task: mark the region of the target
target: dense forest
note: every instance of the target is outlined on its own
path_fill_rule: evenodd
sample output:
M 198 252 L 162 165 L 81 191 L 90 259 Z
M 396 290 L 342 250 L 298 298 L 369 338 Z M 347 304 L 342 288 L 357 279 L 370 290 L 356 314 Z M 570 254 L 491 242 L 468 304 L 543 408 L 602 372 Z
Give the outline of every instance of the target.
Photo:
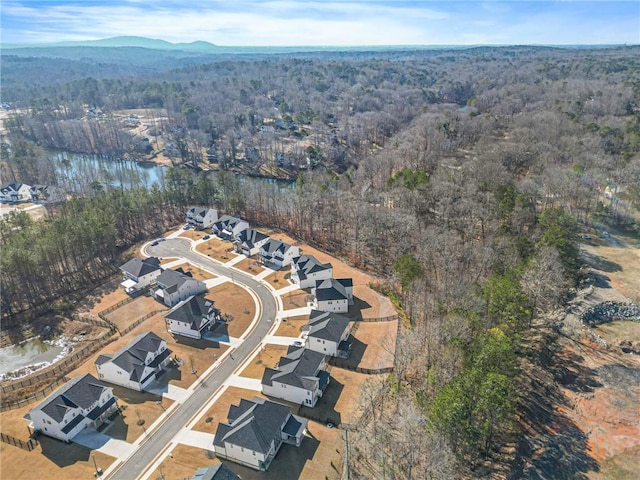
M 121 189 L 98 184 L 55 208 L 47 219 L 36 223 L 22 213 L 2 221 L 2 316 L 34 308 L 64 308 L 66 296 L 115 273 L 123 250 L 176 224 L 190 204 L 212 205 L 257 224 L 282 229 L 385 279 L 378 288 L 393 298 L 406 320 L 396 354 L 395 373 L 381 382 L 368 384 L 361 397 L 374 408 L 353 435 L 351 478 L 458 478 L 478 475 L 487 458 L 500 462 L 499 452 L 523 433 L 517 421 L 528 402 L 521 395 L 521 362 L 527 355 L 534 327 L 548 321 L 546 315 L 564 301 L 580 277 L 577 244 L 582 226 L 597 222 L 640 234 L 637 212 L 640 207 L 640 47 L 600 49 L 502 48 L 457 50 L 288 55 L 243 59 L 227 59 L 153 72 L 132 77 L 117 70 L 93 76 L 44 81 L 37 85 L 15 81 L 29 62 L 45 66 L 48 60 L 4 55 L 2 76 L 13 79 L 3 91 L 3 100 L 10 103 L 1 179 L 43 184 L 53 178 L 44 147 L 133 158 L 144 150 L 137 139 L 108 120 L 109 111 L 155 107 L 167 112 L 162 134 L 180 147 L 182 158 L 197 169 L 170 168 L 162 185 Z M 279 162 L 278 152 L 289 159 L 278 164 L 297 179 L 293 188 L 233 174 L 239 163 Z M 509 478 L 535 477 L 517 453 L 500 466 Z M 194 153 L 204 148 L 218 159 L 218 172 L 209 172 Z M 263 129 L 267 118 L 283 122 L 284 128 Z M 89 109 L 106 117 L 87 118 Z

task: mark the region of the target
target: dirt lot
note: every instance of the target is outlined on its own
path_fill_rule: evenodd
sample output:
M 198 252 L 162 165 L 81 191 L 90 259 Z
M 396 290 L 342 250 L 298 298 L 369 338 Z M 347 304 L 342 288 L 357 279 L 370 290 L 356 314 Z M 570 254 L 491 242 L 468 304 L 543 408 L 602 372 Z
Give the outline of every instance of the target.
M 288 286 L 292 284 L 288 280 L 291 271 L 287 266 L 281 270 L 275 271 L 267 276 L 265 280 L 277 290 Z
M 171 452 L 172 456 L 167 457 L 155 471 L 151 474 L 150 479 L 153 480 L 160 478 L 163 474 L 166 480 L 185 479 L 190 479 L 198 468 L 206 467 L 220 463 L 219 459 L 206 450 L 187 445 L 179 444 Z
M 92 479 L 95 471 L 94 458 L 97 466 L 105 470 L 115 459 L 100 452 L 95 452 L 76 444 L 65 444 L 59 441 L 45 437 L 41 437 L 39 445 L 33 451 L 29 452 L 5 443 L 0 443 L 0 478 L 8 480 L 30 480 L 36 478 L 65 479 Z
M 142 295 L 131 302 L 113 311 L 106 315 L 108 319 L 117 325 L 121 331 L 150 312 L 161 310 L 167 311 L 168 308 L 153 298 L 149 296 Z
M 197 280 L 205 281 L 210 279 L 217 278 L 217 276 L 205 270 L 199 268 L 188 263 L 186 263 L 173 267 L 173 269 L 176 270 L 181 267 L 183 271 L 191 273 L 193 278 Z
M 352 345 L 352 351 L 347 363 L 364 368 L 379 368 L 392 367 L 394 363 L 395 344 L 397 333 L 397 320 L 386 322 L 359 322 L 355 335 L 351 337 Z
M 274 345 L 268 344 L 255 358 L 240 374 L 241 376 L 258 379 L 262 379 L 265 368 L 274 368 L 275 364 L 279 361 L 282 356 L 286 355 L 287 350 L 287 346 Z
M 226 282 L 209 290 L 207 297 L 214 300 L 216 308 L 220 309 L 222 315 L 230 315 L 231 320 L 229 321 L 227 326 L 229 335 L 233 337 L 240 337 L 249 326 L 254 318 L 256 311 L 256 306 L 254 300 L 248 292 L 239 286 L 230 282 Z
M 280 324 L 275 334 L 277 336 L 297 337 L 300 335 L 302 327 L 308 323 L 309 315 L 304 315 L 302 316 L 296 316 L 283 319 Z
M 245 259 L 234 265 L 234 267 L 252 275 L 256 275 L 264 271 L 266 269 L 258 262 L 257 257 L 250 257 Z
M 196 245 L 196 251 L 222 262 L 228 261 L 236 257 L 237 255 L 233 253 L 233 246 L 231 242 L 227 242 L 214 237 L 203 243 Z

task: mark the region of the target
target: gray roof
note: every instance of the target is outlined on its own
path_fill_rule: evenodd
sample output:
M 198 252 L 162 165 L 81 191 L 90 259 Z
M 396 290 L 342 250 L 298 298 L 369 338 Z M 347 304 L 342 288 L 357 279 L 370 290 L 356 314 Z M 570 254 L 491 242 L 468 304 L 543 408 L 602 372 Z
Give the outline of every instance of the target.
M 284 254 L 288 249 L 292 247 L 292 245 L 286 243 L 280 240 L 274 239 L 272 238 L 261 247 L 261 251 L 263 251 L 271 255 L 277 252 Z
M 240 480 L 241 478 L 232 471 L 223 463 L 219 463 L 208 467 L 199 468 L 191 478 L 190 480 Z
M 297 274 L 300 279 L 305 279 L 309 274 L 332 269 L 332 263 L 322 263 L 312 255 L 301 255 L 301 256 L 293 258 L 292 262 L 296 267 L 298 271 Z
M 93 405 L 101 396 L 106 389 L 110 388 L 90 374 L 85 375 L 73 378 L 38 405 L 31 410 L 41 410 L 54 420 L 58 422 L 61 422 L 68 410 L 80 408 L 86 409 Z
M 282 404 L 259 398 L 255 398 L 251 400 L 241 399 L 240 405 L 231 405 L 228 415 L 228 423 L 220 423 L 214 438 L 214 445 L 221 446 L 226 442 L 264 454 L 269 453 L 274 438 L 281 432 L 291 413 L 290 407 Z
M 210 322 L 205 317 L 212 313 L 215 309 L 213 301 L 204 298 L 204 295 L 193 295 L 174 306 L 165 316 L 166 318 L 190 324 L 192 330 L 199 331 L 205 323 Z
M 177 291 L 185 282 L 192 281 L 196 282 L 197 280 L 194 279 L 180 270 L 174 270 L 168 269 L 163 271 L 157 279 L 157 283 L 159 287 L 160 287 L 168 293 L 173 293 Z
M 128 273 L 137 278 L 157 270 L 160 270 L 160 260 L 155 257 L 150 257 L 145 259 L 135 258 L 131 259 L 120 267 L 121 271 Z
M 259 242 L 268 238 L 268 235 L 262 233 L 254 229 L 244 229 L 238 236 L 238 241 L 242 244 L 246 243 L 249 248 L 253 248 L 257 242 Z
M 110 356 L 102 355 L 96 360 L 95 364 L 101 364 L 110 361 L 130 374 L 130 380 L 135 381 L 140 381 L 146 365 L 145 361 L 148 354 L 157 352 L 161 343 L 165 341 L 153 332 L 147 332 L 147 333 L 139 335 L 117 352 L 106 359 L 102 358 Z M 166 349 L 169 353 L 164 355 L 167 356 L 171 354 L 171 350 Z
M 308 336 L 336 342 L 340 341 L 344 332 L 349 326 L 350 320 L 343 316 L 330 312 L 323 312 L 316 310 L 312 310 L 310 314 L 309 323 L 309 332 Z
M 290 346 L 286 356 L 280 358 L 277 369 L 265 368 L 262 380 L 262 384 L 271 386 L 274 381 L 301 388 L 310 389 L 314 389 L 319 381 L 318 373 L 325 360 L 325 355 L 302 347 L 294 347 Z
M 219 218 L 219 220 L 214 224 L 214 228 L 217 228 L 218 230 L 222 230 L 226 228 L 234 228 L 237 224 L 241 222 L 246 222 L 239 217 L 235 217 L 228 215 L 224 215 Z
M 316 282 L 316 288 L 315 295 L 318 301 L 333 300 L 337 300 L 350 299 L 346 289 L 347 286 L 352 286 L 352 279 L 326 279 L 324 280 L 320 280 Z

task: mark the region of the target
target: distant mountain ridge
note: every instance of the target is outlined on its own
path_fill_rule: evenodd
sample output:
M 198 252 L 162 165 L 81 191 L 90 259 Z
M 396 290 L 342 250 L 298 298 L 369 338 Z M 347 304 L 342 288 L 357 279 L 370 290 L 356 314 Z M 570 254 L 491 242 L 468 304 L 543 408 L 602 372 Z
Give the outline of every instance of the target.
M 83 41 L 70 41 L 50 43 L 28 44 L 6 44 L 2 45 L 2 49 L 25 48 L 69 47 L 134 47 L 158 50 L 175 50 L 208 53 L 213 53 L 217 51 L 219 47 L 214 44 L 204 41 L 197 41 L 186 43 L 173 43 L 163 40 L 137 36 L 118 36 L 104 39 Z

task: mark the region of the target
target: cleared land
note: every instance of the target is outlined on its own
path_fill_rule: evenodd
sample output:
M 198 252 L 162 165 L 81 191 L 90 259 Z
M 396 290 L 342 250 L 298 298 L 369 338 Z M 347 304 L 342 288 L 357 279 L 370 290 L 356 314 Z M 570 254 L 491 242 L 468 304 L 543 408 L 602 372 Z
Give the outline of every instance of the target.
M 207 297 L 213 300 L 223 316 L 230 316 L 227 326 L 229 335 L 233 337 L 240 337 L 250 325 L 256 313 L 256 305 L 249 293 L 243 288 L 230 282 L 226 282 L 209 290 Z
M 351 338 L 352 344 L 352 349 L 350 357 L 346 360 L 347 364 L 364 368 L 369 368 L 374 369 L 379 368 L 392 367 L 394 363 L 395 344 L 397 335 L 397 320 L 386 322 L 359 322 L 358 327 L 355 333 Z
M 225 391 L 219 398 L 213 406 L 205 412 L 193 428 L 193 430 L 214 434 L 220 421 L 226 422 L 229 408 L 232 404 L 238 404 L 242 398 L 252 400 L 254 397 L 267 398 L 259 392 L 235 387 L 228 387 Z
M 296 316 L 282 319 L 282 320 L 275 334 L 276 336 L 297 337 L 300 335 L 302 327 L 307 324 L 309 318 L 306 314 L 302 316 Z
M 285 267 L 282 269 L 274 272 L 265 277 L 266 281 L 277 290 L 288 286 L 292 284 L 287 280 L 290 276 L 290 271 L 289 267 Z
M 284 294 L 281 298 L 283 303 L 283 307 L 285 311 L 307 306 L 307 301 L 309 298 L 309 293 L 303 290 L 297 290 Z
M 233 247 L 232 243 L 221 240 L 213 236 L 212 238 L 196 246 L 196 251 L 222 262 L 225 262 L 236 257 L 238 255 L 233 253 Z
M 258 262 L 257 257 L 250 257 L 244 259 L 238 263 L 234 265 L 234 267 L 252 275 L 256 275 L 264 271 L 266 269 Z
M 153 480 L 160 478 L 171 479 L 190 479 L 198 468 L 212 466 L 221 462 L 209 451 L 183 444 L 178 444 L 171 452 L 171 456 L 166 457 L 159 467 L 155 470 L 149 478 Z
M 182 231 L 179 236 L 185 238 L 195 240 L 199 240 L 203 238 L 203 237 L 207 235 L 211 235 L 211 232 L 195 230 L 191 229 L 187 229 Z
M 191 273 L 192 277 L 197 280 L 205 281 L 211 279 L 217 278 L 217 276 L 207 271 L 192 265 L 190 263 L 186 263 L 173 267 L 173 269 L 176 270 L 181 267 L 183 271 Z
M 240 374 L 241 376 L 258 379 L 262 379 L 265 368 L 274 368 L 280 359 L 280 357 L 286 355 L 288 346 L 273 345 L 267 344 L 253 360 Z
M 162 310 L 165 311 L 169 309 L 167 307 L 150 296 L 142 295 L 131 302 L 116 309 L 106 315 L 108 319 L 117 325 L 120 330 L 123 330 L 150 312 Z

